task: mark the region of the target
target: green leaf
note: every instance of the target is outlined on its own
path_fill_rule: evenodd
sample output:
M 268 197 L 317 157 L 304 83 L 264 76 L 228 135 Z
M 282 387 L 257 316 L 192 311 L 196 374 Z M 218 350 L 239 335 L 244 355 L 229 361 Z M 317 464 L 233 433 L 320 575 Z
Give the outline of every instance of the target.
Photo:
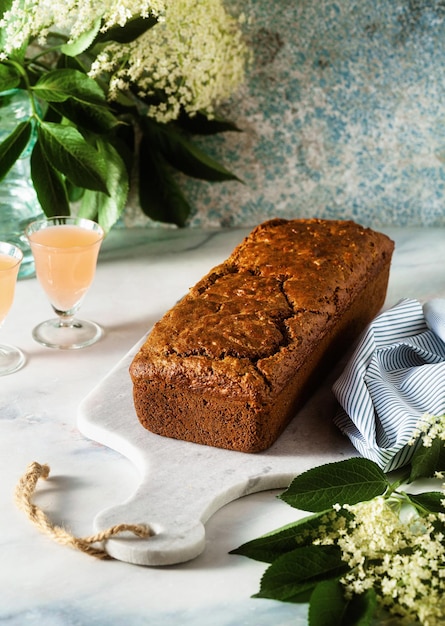
M 360 595 L 356 595 L 349 601 L 345 599 L 343 588 L 337 577 L 331 577 L 313 583 L 309 598 L 309 607 L 308 618 L 309 626 L 371 626 L 374 622 L 374 618 L 377 608 L 377 598 L 374 590 L 370 589 Z M 273 599 L 294 602 L 300 602 L 300 593 L 295 601 L 292 595 L 288 598 L 288 590 L 280 589 L 280 596 L 284 590 L 284 597 L 279 598 L 274 595 Z
M 81 102 L 98 105 L 106 105 L 106 99 L 104 93 L 95 80 L 78 70 L 69 68 L 61 68 L 49 72 L 41 76 L 32 89 L 37 96 L 48 102 L 63 102 L 69 98 L 72 98 Z
M 239 178 L 220 164 L 191 142 L 178 134 L 173 135 L 169 133 L 168 138 L 164 145 L 163 150 L 164 156 L 171 165 L 188 176 L 212 182 L 220 182 L 234 180 L 241 182 Z
M 309 614 L 309 626 L 342 626 L 347 606 L 347 602 L 344 597 L 343 589 L 338 580 L 331 579 L 320 582 L 316 585 L 310 597 Z M 348 626 L 353 626 L 349 621 Z
M 48 73 L 41 77 L 33 88 L 37 96 L 50 103 L 51 108 L 55 110 L 60 116 L 69 119 L 76 127 L 99 133 L 107 132 L 117 125 L 118 121 L 111 112 L 103 92 L 96 82 L 79 70 L 68 68 L 61 68 Z
M 337 503 L 341 505 L 346 503 L 353 504 L 370 499 L 385 492 L 389 484 L 382 470 L 372 461 L 362 458 L 354 458 L 343 461 L 326 464 L 307 471 L 295 478 L 289 487 L 280 497 L 292 507 L 313 512 L 323 511 L 330 508 Z
M 87 190 L 82 199 L 82 203 L 79 212 L 79 216 L 89 218 L 98 221 L 107 234 L 111 228 L 119 218 L 125 206 L 128 193 L 129 184 L 126 166 L 113 146 L 105 141 L 99 140 L 98 145 L 99 152 L 107 163 L 107 186 L 110 192 L 109 196 L 99 192 Z
M 67 119 L 77 128 L 98 134 L 103 134 L 112 130 L 118 123 L 118 121 L 106 106 L 101 106 L 96 104 L 92 104 L 75 99 L 70 98 L 63 102 L 51 103 L 50 106 L 58 115 Z
M 50 164 L 41 148 L 40 142 L 38 140 L 33 149 L 31 156 L 31 175 L 34 187 L 39 201 L 45 214 L 49 217 L 70 214 L 70 208 L 64 181 L 61 175 Z
M 191 208 L 169 170 L 161 154 L 155 152 L 147 139 L 143 137 L 140 144 L 139 163 L 139 198 L 141 208 L 146 215 L 156 221 L 175 224 L 180 227 L 185 227 Z
M 443 492 L 432 491 L 430 492 L 421 493 L 417 494 L 409 494 L 409 498 L 411 502 L 415 505 L 427 510 L 428 511 L 437 513 L 441 512 L 445 512 L 445 509 L 442 503 L 444 501 L 445 497 Z
M 149 16 L 145 18 L 138 16 L 127 21 L 124 27 L 119 26 L 115 26 L 102 33 L 98 33 L 94 43 L 102 43 L 112 41 L 124 44 L 129 43 L 133 41 L 148 30 L 157 24 L 158 20 L 153 16 Z
M 8 91 L 17 87 L 20 83 L 21 77 L 17 70 L 14 66 L 7 63 L 0 63 L 0 92 Z
M 85 192 L 85 189 L 74 185 L 68 180 L 65 180 L 65 184 L 68 197 L 70 203 L 78 202 L 81 199 Z
M 214 182 L 219 182 L 231 180 L 239 180 L 236 176 L 210 157 L 182 135 L 174 130 L 172 126 L 157 124 L 149 119 L 145 120 L 144 129 L 146 133 L 158 146 L 163 155 L 170 165 L 188 176 Z
M 299 547 L 311 544 L 314 538 L 321 534 L 325 533 L 323 521 L 326 512 L 322 512 L 301 519 L 246 543 L 231 552 L 231 554 L 242 555 L 260 561 L 271 563 L 280 556 Z M 321 525 L 323 530 L 318 531 Z
M 438 438 L 432 439 L 432 445 L 428 447 L 423 446 L 420 441 L 411 460 L 411 472 L 409 478 L 409 483 L 421 478 L 429 478 L 434 476 L 435 472 L 444 469 L 444 442 Z
M 89 144 L 75 128 L 48 122 L 43 122 L 38 128 L 38 136 L 42 149 L 51 165 L 68 178 L 74 185 L 108 194 L 107 183 L 107 164 L 97 150 Z
M 377 609 L 377 598 L 374 590 L 370 589 L 361 594 L 355 595 L 349 601 L 345 599 L 343 589 L 341 584 L 338 580 L 333 579 L 319 582 L 311 594 L 309 610 L 309 626 L 371 626 L 374 622 L 374 616 Z
M 313 589 L 320 581 L 341 576 L 349 569 L 348 565 L 341 560 L 341 550 L 336 546 L 320 546 L 306 546 L 299 548 L 280 557 L 269 566 L 262 578 L 260 590 L 254 597 L 268 598 L 288 602 L 307 602 Z
M 0 144 L 0 181 L 4 178 L 26 147 L 31 136 L 32 126 L 31 120 L 27 120 L 19 123 L 12 133 Z
M 79 71 L 86 74 L 87 70 L 82 63 L 80 57 L 72 57 L 68 55 L 61 54 L 58 59 L 56 67 L 59 69 L 70 69 Z
M 132 174 L 135 160 L 135 155 L 137 151 L 136 146 L 136 137 L 134 124 L 128 123 L 120 123 L 116 128 L 113 134 L 113 144 L 119 154 L 119 155 L 126 165 L 129 176 Z
M 61 46 L 61 52 L 68 56 L 75 57 L 80 54 L 86 50 L 92 45 L 96 38 L 100 28 L 102 19 L 98 18 L 91 29 L 84 33 L 73 42 L 65 44 Z
M 374 589 L 369 589 L 361 594 L 353 596 L 353 597 L 348 604 L 343 623 L 346 626 L 371 626 L 376 623 L 374 617 L 377 611 L 378 607 L 377 597 Z

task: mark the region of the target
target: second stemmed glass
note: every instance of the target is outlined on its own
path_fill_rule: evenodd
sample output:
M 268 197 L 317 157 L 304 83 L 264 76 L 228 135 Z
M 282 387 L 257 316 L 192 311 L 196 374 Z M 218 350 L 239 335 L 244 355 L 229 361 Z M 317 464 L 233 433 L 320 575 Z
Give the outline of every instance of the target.
M 58 317 L 39 324 L 33 331 L 33 339 L 48 347 L 66 349 L 82 348 L 91 345 L 100 339 L 103 333 L 101 327 L 94 322 L 76 319 L 75 315 L 94 278 L 98 254 L 104 235 L 103 229 L 95 222 L 87 219 L 64 216 L 38 220 L 27 226 L 26 232 L 34 257 L 37 278 L 50 301 L 51 305 Z
M 0 327 L 6 317 L 12 305 L 19 268 L 23 258 L 23 253 L 18 247 L 6 242 L 0 242 Z M 6 375 L 14 372 L 21 368 L 25 362 L 25 358 L 22 352 L 14 346 L 4 345 L 0 345 L 0 375 Z

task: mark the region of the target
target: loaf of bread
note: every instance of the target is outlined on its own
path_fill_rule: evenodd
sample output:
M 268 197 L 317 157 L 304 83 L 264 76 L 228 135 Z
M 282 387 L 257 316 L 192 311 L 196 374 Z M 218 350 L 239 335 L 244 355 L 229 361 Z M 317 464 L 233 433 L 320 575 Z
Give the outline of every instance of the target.
M 237 247 L 226 261 L 214 268 L 191 289 L 154 327 L 130 366 L 135 410 L 142 425 L 150 431 L 168 437 L 229 449 L 252 453 L 267 449 L 277 438 L 327 370 L 378 312 L 384 303 L 394 243 L 387 236 L 348 221 L 310 219 L 292 220 L 274 219 L 260 225 Z

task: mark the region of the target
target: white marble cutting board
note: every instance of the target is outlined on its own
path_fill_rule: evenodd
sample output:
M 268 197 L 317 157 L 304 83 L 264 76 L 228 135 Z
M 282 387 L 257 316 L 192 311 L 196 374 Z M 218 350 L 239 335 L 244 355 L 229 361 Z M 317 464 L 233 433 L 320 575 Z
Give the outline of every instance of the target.
M 141 340 L 93 391 L 81 402 L 78 418 L 79 429 L 86 436 L 119 452 L 135 464 L 140 472 L 141 484 L 127 501 L 99 513 L 95 520 L 96 530 L 102 530 L 119 523 L 144 523 L 149 525 L 156 534 L 146 539 L 137 539 L 130 535 L 117 537 L 107 542 L 107 551 L 113 558 L 134 564 L 155 566 L 176 564 L 190 560 L 199 555 L 205 548 L 205 523 L 213 513 L 232 500 L 262 490 L 286 488 L 294 476 L 316 465 L 356 455 L 355 450 L 331 422 L 335 411 L 335 401 L 330 393 L 331 382 L 326 380 L 271 448 L 259 454 L 249 454 L 209 447 L 162 437 L 148 431 L 140 425 L 133 408 L 131 383 L 128 368 Z

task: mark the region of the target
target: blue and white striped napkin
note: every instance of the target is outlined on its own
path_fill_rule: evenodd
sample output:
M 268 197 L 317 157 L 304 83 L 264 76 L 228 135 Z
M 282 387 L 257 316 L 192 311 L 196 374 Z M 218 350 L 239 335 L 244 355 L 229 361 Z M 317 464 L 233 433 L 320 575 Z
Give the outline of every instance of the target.
M 407 445 L 421 417 L 425 414 L 441 415 L 445 413 L 445 342 L 427 326 L 422 305 L 414 299 L 404 299 L 395 306 L 375 318 L 364 333 L 350 361 L 341 375 L 334 384 L 333 392 L 342 407 L 335 418 L 335 423 L 350 439 L 355 448 L 365 457 L 375 462 L 386 472 L 408 464 L 415 448 Z

